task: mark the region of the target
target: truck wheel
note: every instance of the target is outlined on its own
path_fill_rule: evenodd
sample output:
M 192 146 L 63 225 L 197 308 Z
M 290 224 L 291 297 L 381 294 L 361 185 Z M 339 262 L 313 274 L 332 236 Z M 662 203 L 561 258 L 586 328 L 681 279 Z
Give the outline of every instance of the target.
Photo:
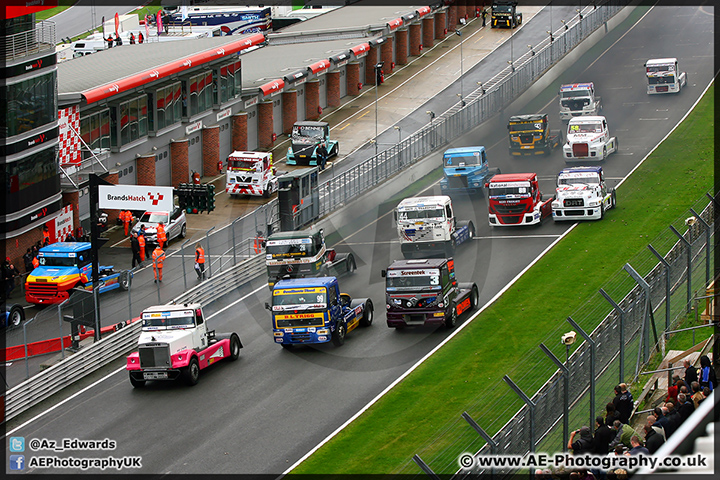
M 600 219 L 601 221 L 604 217 L 605 209 L 605 204 L 603 203 L 601 203 L 601 212 Z
M 186 224 L 182 226 L 181 231 L 179 237 L 181 238 L 185 238 L 186 236 L 186 231 L 187 229 Z
M 364 327 L 369 327 L 372 323 L 374 315 L 374 309 L 372 301 L 368 299 L 365 310 L 362 317 L 360 321 L 360 325 Z
M 19 305 L 13 305 L 10 310 L 8 317 L 8 323 L 7 321 L 8 326 L 16 327 L 22 324 L 25 318 L 24 311 L 23 307 Z
M 346 262 L 346 272 L 349 273 L 353 273 L 356 269 L 356 263 L 353 255 L 348 255 Z
M 474 239 L 475 233 L 476 233 L 473 222 L 471 221 L 468 222 L 469 234 L 469 240 L 470 240 Z
M 119 281 L 120 287 L 121 289 L 126 291 L 130 288 L 132 281 L 132 276 L 131 276 L 129 271 L 125 270 L 120 273 Z
M 445 322 L 446 328 L 450 329 L 455 327 L 457 322 L 457 312 L 455 303 L 453 302 L 451 306 L 451 312 L 450 316 L 446 318 Z
M 271 193 L 269 186 L 268 188 L 263 189 L 262 196 L 264 198 L 269 198 Z
M 607 148 L 605 145 L 603 148 L 603 160 L 607 158 Z
M 476 285 L 473 285 L 471 292 L 471 308 L 473 311 L 478 308 L 479 300 L 479 293 L 478 289 Z
M 613 189 L 611 195 L 611 208 L 614 209 L 616 208 L 616 194 L 615 189 Z
M 145 386 L 146 381 L 144 380 L 136 380 L 130 373 L 129 377 L 131 385 L 135 388 L 141 388 Z
M 189 365 L 183 370 L 182 375 L 185 382 L 188 386 L 193 386 L 197 384 L 199 379 L 200 370 L 197 358 L 193 357 L 190 361 Z
M 337 347 L 342 346 L 344 343 L 346 332 L 346 325 L 344 320 L 337 325 L 335 330 L 332 334 L 332 343 Z
M 233 333 L 230 339 L 230 360 L 233 361 L 237 360 L 239 356 L 239 352 L 241 344 L 240 340 L 237 334 Z

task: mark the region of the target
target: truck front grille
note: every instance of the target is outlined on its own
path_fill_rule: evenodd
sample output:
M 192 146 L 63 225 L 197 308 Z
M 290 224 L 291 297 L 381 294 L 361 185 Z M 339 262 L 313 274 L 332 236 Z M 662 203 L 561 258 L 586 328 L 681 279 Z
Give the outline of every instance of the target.
M 525 204 L 518 204 L 516 205 L 495 205 L 494 207 L 498 214 L 506 215 L 509 214 L 514 215 L 521 214 L 525 212 Z
M 590 102 L 589 99 L 577 99 L 573 100 L 563 100 L 563 106 L 568 107 L 571 111 L 582 110 L 585 105 L 589 105 Z
M 582 198 L 573 198 L 569 199 L 565 199 L 563 203 L 565 207 L 581 207 L 585 204 L 584 203 Z
M 159 343 L 157 344 L 146 344 L 139 347 L 140 366 L 144 369 L 149 368 L 171 368 L 171 362 L 169 349 L 169 345 Z
M 37 297 L 56 297 L 58 293 L 58 288 L 56 283 L 51 283 L 29 282 L 26 286 L 26 291 L 30 294 Z
M 448 184 L 449 188 L 466 188 L 468 187 L 468 183 L 467 176 L 458 176 L 460 177 L 450 176 L 452 177 L 448 177 Z
M 578 157 L 588 157 L 589 155 L 589 148 L 587 143 L 576 143 L 578 144 L 573 144 L 572 148 L 573 152 L 573 156 Z
M 524 145 L 532 145 L 533 143 L 534 135 L 532 134 L 521 134 L 520 136 L 519 134 L 520 143 Z

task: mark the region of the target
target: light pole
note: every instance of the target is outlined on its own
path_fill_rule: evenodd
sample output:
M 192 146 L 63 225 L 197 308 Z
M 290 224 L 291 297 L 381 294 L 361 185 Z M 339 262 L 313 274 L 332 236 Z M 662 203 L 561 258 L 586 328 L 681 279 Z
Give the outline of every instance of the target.
M 383 82 L 382 75 L 382 67 L 384 66 L 384 62 L 380 62 L 374 65 L 375 79 L 375 118 L 375 137 L 374 141 L 375 147 L 375 156 L 379 155 L 378 154 L 378 145 L 377 141 L 378 137 L 378 93 L 379 85 Z
M 461 90 L 460 95 L 461 107 L 465 106 L 464 98 L 463 85 L 463 42 L 462 33 L 459 29 L 454 32 L 460 37 L 460 76 L 460 88 Z
M 433 120 L 435 117 L 434 111 L 429 110 L 425 112 L 427 113 L 426 114 L 430 116 L 430 142 L 431 148 L 434 148 L 434 143 L 432 139 L 434 134 L 433 129 Z
M 401 143 L 402 141 L 402 134 L 401 127 L 397 125 L 394 126 L 394 127 L 398 132 L 399 137 L 398 138 L 398 143 Z

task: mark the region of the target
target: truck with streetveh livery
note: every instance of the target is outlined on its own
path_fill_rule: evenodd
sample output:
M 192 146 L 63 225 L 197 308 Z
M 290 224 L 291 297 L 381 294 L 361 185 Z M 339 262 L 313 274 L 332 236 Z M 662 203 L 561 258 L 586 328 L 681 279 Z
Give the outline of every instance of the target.
M 618 147 L 618 143 L 617 138 L 610 135 L 606 119 L 604 116 L 586 116 L 571 119 L 568 124 L 568 129 L 566 137 L 566 142 L 563 146 L 563 153 L 566 162 L 586 161 L 600 161 L 605 160 L 607 156 L 617 151 Z
M 191 303 L 154 306 L 146 309 L 141 314 L 142 327 L 138 343 L 138 350 L 127 357 L 126 367 L 132 387 L 143 387 L 148 380 L 166 381 L 182 378 L 185 383 L 192 386 L 198 383 L 200 371 L 225 358 L 234 361 L 239 357 L 239 351 L 243 346 L 238 335 L 234 333 L 216 334 L 214 330 L 209 330 L 201 305 L 196 303 Z
M 517 6 L 518 2 L 514 1 L 507 1 L 497 0 L 492 3 L 491 10 L 491 28 L 501 27 L 504 28 L 514 28 L 518 26 L 522 23 L 522 13 L 517 12 Z
M 500 168 L 489 169 L 485 146 L 471 146 L 447 149 L 443 155 L 443 177 L 440 181 L 442 195 L 449 195 L 453 193 L 463 192 L 482 196 L 484 192 L 484 184 L 494 175 L 500 173 Z
M 456 325 L 458 317 L 465 312 L 475 310 L 479 301 L 479 291 L 476 283 L 458 283 L 455 275 L 453 259 L 441 258 L 437 259 L 424 259 L 396 260 L 386 269 L 380 272 L 386 281 L 386 303 L 388 327 L 399 329 L 409 326 L 436 325 L 444 325 L 448 328 L 452 328 Z
M 273 165 L 272 152 L 234 151 L 228 156 L 226 174 L 226 193 L 233 195 L 243 195 L 260 196 L 267 198 L 278 189 L 278 181 L 276 169 Z
M 265 308 L 271 311 L 274 342 L 286 348 L 301 344 L 314 344 L 331 342 L 336 346 L 344 345 L 346 334 L 359 326 L 367 327 L 372 324 L 374 312 L 373 302 L 368 298 L 353 299 L 349 294 L 340 292 L 339 284 L 336 277 L 319 277 L 281 280 L 274 285 L 272 292 L 272 304 L 265 303 Z
M 601 166 L 577 166 L 563 169 L 557 176 L 556 198 L 552 203 L 552 213 L 554 221 L 595 220 L 603 218 L 606 211 L 616 207 L 616 196 L 615 189 L 607 187 Z
M 414 197 L 403 199 L 395 209 L 394 215 L 401 244 L 401 250 L 404 258 L 422 258 L 438 255 L 445 257 L 454 257 L 456 246 L 472 239 L 475 234 L 475 228 L 472 221 L 457 221 L 455 217 L 450 196 L 438 196 Z
M 677 58 L 658 58 L 656 59 L 649 59 L 645 64 L 646 76 L 648 81 L 647 94 L 679 93 L 683 87 L 687 84 L 687 73 L 679 70 Z
M 313 229 L 306 231 L 292 231 L 276 232 L 269 236 L 265 244 L 266 258 L 266 265 L 268 276 L 268 284 L 270 288 L 281 279 L 338 275 L 355 272 L 356 266 L 355 256 L 351 253 L 338 253 L 335 249 L 326 247 L 323 229 Z
M 537 173 L 515 173 L 513 174 L 503 174 L 494 176 L 487 185 L 489 209 L 488 219 L 490 227 L 501 226 L 519 226 L 540 224 L 544 218 L 549 217 L 552 212 L 552 202 L 554 197 L 544 200 L 539 187 Z
M 291 139 L 291 145 L 288 149 L 286 156 L 286 165 L 292 165 L 305 164 L 311 166 L 319 166 L 318 162 L 317 149 L 321 143 L 324 145 L 327 152 L 327 159 L 338 155 L 339 149 L 339 142 L 335 140 L 330 140 L 330 131 L 328 122 L 306 121 L 301 121 L 294 124 L 290 135 Z
M 596 94 L 594 83 L 593 82 L 569 84 L 561 85 L 559 93 L 560 119 L 566 121 L 578 116 L 594 116 L 599 114 L 602 109 L 601 97 Z
M 514 156 L 527 155 L 550 155 L 553 149 L 559 146 L 563 143 L 561 130 L 551 132 L 547 114 L 525 114 L 511 116 L 508 121 L 509 143 L 509 153 Z
M 91 242 L 58 242 L 41 248 L 37 256 L 39 264 L 28 276 L 25 283 L 25 297 L 27 302 L 37 305 L 58 304 L 69 298 L 74 288 L 81 288 L 87 290 L 93 290 L 92 273 L 92 259 Z M 125 270 L 117 271 L 111 266 L 99 266 L 99 294 L 116 289 L 129 290 L 132 280 L 132 272 Z

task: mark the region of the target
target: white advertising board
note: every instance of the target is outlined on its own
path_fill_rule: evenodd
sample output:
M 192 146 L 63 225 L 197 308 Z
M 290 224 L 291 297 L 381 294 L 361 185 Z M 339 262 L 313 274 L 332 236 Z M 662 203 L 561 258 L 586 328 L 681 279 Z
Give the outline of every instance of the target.
M 98 187 L 99 197 L 99 208 L 104 209 L 132 210 L 151 211 L 173 211 L 173 187 L 155 186 L 119 185 L 102 185 Z

